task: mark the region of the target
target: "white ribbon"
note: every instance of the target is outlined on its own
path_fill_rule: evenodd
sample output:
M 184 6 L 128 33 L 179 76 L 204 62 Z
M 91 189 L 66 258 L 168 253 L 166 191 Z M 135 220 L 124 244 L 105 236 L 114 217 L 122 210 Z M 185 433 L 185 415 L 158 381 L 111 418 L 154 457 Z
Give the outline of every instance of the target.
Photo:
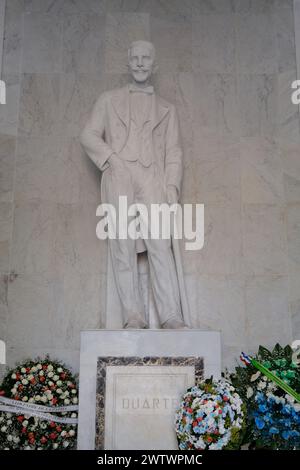
M 77 424 L 78 420 L 77 418 L 60 417 L 49 414 L 50 413 L 57 413 L 74 411 L 78 411 L 78 405 L 72 405 L 53 407 L 23 402 L 8 398 L 4 397 L 0 397 L 0 411 L 3 411 L 9 413 L 23 414 L 31 416 L 36 416 L 48 421 L 51 421 L 60 423 Z

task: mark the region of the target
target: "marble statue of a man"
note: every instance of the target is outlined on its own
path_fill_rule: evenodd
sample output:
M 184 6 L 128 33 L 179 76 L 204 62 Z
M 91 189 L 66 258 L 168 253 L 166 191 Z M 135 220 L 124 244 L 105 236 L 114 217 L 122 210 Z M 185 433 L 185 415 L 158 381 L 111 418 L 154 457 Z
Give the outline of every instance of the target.
M 149 208 L 151 204 L 176 203 L 179 199 L 183 168 L 182 163 L 182 150 L 180 144 L 178 120 L 174 106 L 158 96 L 149 82 L 151 74 L 155 68 L 155 50 L 152 43 L 145 41 L 136 41 L 131 44 L 128 53 L 129 70 L 132 76 L 132 83 L 124 87 L 103 93 L 96 102 L 91 115 L 81 135 L 81 142 L 87 154 L 103 173 L 101 182 L 102 202 L 113 204 L 116 209 L 119 204 L 119 196 L 127 196 L 128 206 L 135 203 L 143 203 Z M 147 251 L 150 270 L 150 281 L 160 322 L 162 328 L 185 328 L 182 312 L 178 274 L 170 240 L 162 239 L 153 239 L 149 238 L 142 241 Z M 109 251 L 116 285 L 122 308 L 123 328 L 147 328 L 139 291 L 137 258 L 138 246 L 136 239 L 109 239 Z

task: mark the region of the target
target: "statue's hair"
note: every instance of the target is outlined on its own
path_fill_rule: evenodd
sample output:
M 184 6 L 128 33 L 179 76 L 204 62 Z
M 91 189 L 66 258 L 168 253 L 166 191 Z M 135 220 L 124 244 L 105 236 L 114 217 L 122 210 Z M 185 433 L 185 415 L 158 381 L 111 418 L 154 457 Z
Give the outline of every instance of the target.
M 128 51 L 128 58 L 130 59 L 131 50 L 136 46 L 143 45 L 149 47 L 149 48 L 154 59 L 156 54 L 154 45 L 150 41 L 142 40 L 136 40 L 138 41 L 133 41 L 130 45 Z

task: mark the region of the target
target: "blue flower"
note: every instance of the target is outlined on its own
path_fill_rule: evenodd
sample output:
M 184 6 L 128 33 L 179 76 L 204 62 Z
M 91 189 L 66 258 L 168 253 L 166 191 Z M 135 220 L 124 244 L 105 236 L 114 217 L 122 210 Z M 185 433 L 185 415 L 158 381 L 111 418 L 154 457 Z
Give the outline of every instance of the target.
M 260 428 L 260 430 L 264 428 L 265 424 L 264 420 L 260 419 L 262 418 L 256 417 L 255 420 L 256 425 L 259 430 Z
M 260 404 L 258 408 L 260 409 L 258 410 L 262 412 L 262 413 L 266 412 L 268 408 L 267 407 L 265 404 Z
M 279 432 L 279 430 L 277 428 L 273 427 L 272 426 L 269 430 L 269 433 L 272 434 L 278 434 Z
M 285 431 L 282 433 L 282 437 L 286 440 L 289 439 L 290 435 L 290 431 Z
M 265 397 L 263 393 L 262 392 L 258 392 L 255 398 L 257 399 L 255 400 L 259 402 L 263 402 L 265 401 Z

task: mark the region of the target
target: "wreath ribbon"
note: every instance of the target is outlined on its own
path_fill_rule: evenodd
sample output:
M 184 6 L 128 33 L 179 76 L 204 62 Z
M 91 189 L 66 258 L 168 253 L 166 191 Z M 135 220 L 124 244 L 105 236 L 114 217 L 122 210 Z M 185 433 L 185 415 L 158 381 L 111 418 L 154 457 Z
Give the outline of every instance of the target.
M 48 421 L 70 424 L 77 424 L 78 420 L 77 418 L 61 417 L 56 416 L 49 413 L 57 413 L 74 411 L 78 411 L 78 405 L 72 405 L 53 407 L 23 402 L 20 402 L 16 400 L 0 396 L 0 410 L 8 413 L 25 414 L 32 416 L 36 416 Z
M 300 403 L 300 395 L 287 384 L 280 378 L 277 376 L 255 359 L 254 359 L 242 352 L 240 358 L 243 363 L 247 366 L 251 364 L 262 373 L 267 377 L 274 382 L 283 390 L 291 396 L 299 403 Z

